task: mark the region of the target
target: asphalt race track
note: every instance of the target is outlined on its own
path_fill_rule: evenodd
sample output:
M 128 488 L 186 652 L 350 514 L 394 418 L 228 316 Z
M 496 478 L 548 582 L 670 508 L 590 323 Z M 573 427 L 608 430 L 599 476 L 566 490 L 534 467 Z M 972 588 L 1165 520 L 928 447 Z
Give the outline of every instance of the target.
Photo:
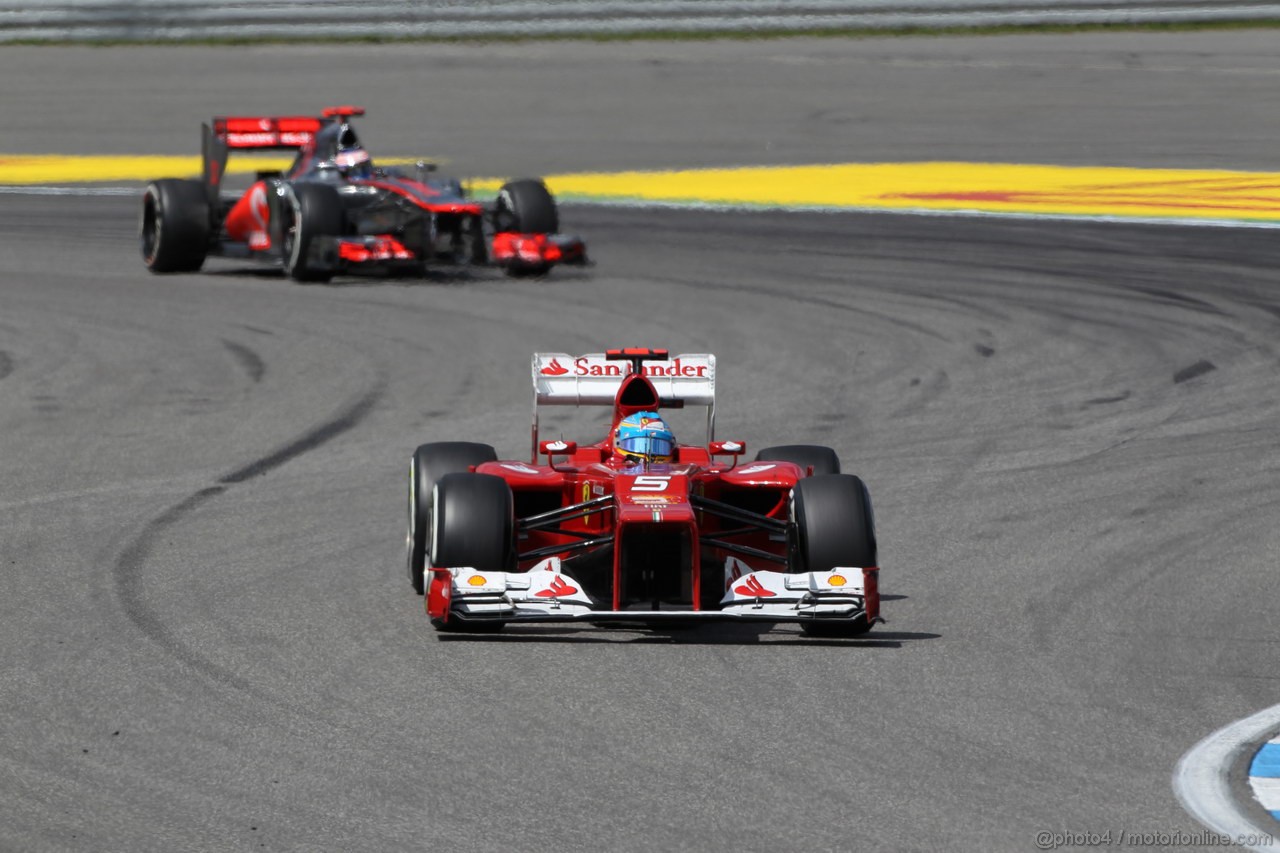
M 1276 702 L 1276 603 L 1280 243 L 1274 230 L 948 217 L 564 208 L 561 220 L 587 238 L 597 266 L 519 282 L 488 272 L 422 281 L 346 280 L 310 287 L 214 260 L 199 276 L 151 277 L 136 252 L 136 197 L 0 195 L 0 851 L 525 851 L 1034 850 L 1038 833 L 1200 833 L 1169 786 L 1176 761 L 1207 733 Z M 199 121 L 224 111 L 310 111 L 329 103 L 362 102 L 374 150 L 455 154 L 454 165 L 491 174 L 597 168 L 940 159 L 1280 170 L 1275 33 L 1241 33 L 658 44 L 156 49 L 4 49 L 0 75 L 32 83 L 7 95 L 0 152 L 194 154 Z M 809 641 L 792 629 L 714 628 L 655 634 L 620 630 L 525 628 L 483 638 L 437 637 L 404 575 L 405 481 L 410 450 L 424 440 L 468 438 L 527 455 L 531 352 L 587 352 L 611 345 L 652 345 L 719 356 L 718 438 L 831 444 L 869 484 L 876 506 L 888 622 L 863 641 Z

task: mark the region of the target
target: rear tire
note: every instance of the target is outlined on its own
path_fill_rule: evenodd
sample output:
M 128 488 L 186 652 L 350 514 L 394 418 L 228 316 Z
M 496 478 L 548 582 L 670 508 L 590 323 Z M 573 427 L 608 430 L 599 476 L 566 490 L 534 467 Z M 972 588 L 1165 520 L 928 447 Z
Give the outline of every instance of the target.
M 803 469 L 813 468 L 813 476 L 840 473 L 840 462 L 837 453 L 830 447 L 810 445 L 785 445 L 765 448 L 756 454 L 756 461 L 787 461 L 798 465 Z
M 208 252 L 210 231 L 210 207 L 204 183 L 196 180 L 162 179 L 150 183 L 145 190 L 139 231 L 141 253 L 145 264 L 152 273 L 170 273 L 193 272 L 201 268 Z
M 446 474 L 437 482 L 434 490 L 430 544 L 430 558 L 434 566 L 470 567 L 482 573 L 504 572 L 514 568 L 515 548 L 515 524 L 513 495 L 506 481 L 496 476 L 471 473 Z M 432 624 L 440 631 L 499 631 L 504 623 L 495 621 L 469 622 L 458 619 L 447 621 L 432 619 Z
M 485 266 L 489 260 L 482 218 L 478 215 L 469 216 L 464 227 L 464 244 L 467 248 L 467 254 L 469 263 L 476 266 Z
M 336 257 L 327 259 L 328 263 L 319 264 L 310 257 L 311 244 L 318 238 L 342 236 L 345 229 L 345 217 L 341 200 L 335 188 L 326 184 L 304 182 L 288 185 L 282 206 L 282 252 L 285 272 L 297 282 L 328 282 L 335 274 Z
M 409 513 L 407 543 L 407 565 L 411 585 L 419 595 L 424 594 L 425 584 L 424 572 L 429 566 L 428 554 L 430 538 L 432 499 L 435 484 L 446 474 L 468 472 L 473 466 L 498 459 L 495 450 L 491 445 L 469 442 L 435 442 L 419 446 L 411 458 L 411 471 L 408 500 Z
M 796 533 L 791 549 L 790 570 L 794 572 L 826 572 L 838 567 L 874 567 L 878 565 L 878 554 L 874 527 L 874 518 L 868 490 L 860 477 L 842 474 L 815 475 L 798 481 L 792 493 L 791 517 Z M 870 628 L 865 616 L 850 622 L 837 621 L 800 623 L 805 635 L 827 637 L 852 636 L 864 633 Z

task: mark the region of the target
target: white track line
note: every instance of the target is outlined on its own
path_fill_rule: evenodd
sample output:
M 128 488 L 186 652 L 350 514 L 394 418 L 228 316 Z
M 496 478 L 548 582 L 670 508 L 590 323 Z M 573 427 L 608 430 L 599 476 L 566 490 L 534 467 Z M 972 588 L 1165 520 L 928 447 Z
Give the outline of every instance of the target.
M 0 185 L 0 194 L 11 195 L 68 196 L 120 196 L 133 195 L 141 197 L 143 191 L 141 187 L 95 186 L 89 187 L 67 186 L 10 185 Z
M 1156 225 L 1181 225 L 1203 227 L 1280 229 L 1280 220 L 1254 220 L 1206 219 L 1187 217 L 1143 217 L 1102 214 L 1081 214 L 991 211 L 964 209 L 896 208 L 865 206 L 835 206 L 765 203 L 753 204 L 622 199 L 582 198 L 570 195 L 556 201 L 563 206 L 574 205 L 645 209 L 687 209 L 709 211 L 736 212 L 788 211 L 816 213 L 866 213 L 920 216 L 1011 219 L 1021 220 L 1032 219 Z

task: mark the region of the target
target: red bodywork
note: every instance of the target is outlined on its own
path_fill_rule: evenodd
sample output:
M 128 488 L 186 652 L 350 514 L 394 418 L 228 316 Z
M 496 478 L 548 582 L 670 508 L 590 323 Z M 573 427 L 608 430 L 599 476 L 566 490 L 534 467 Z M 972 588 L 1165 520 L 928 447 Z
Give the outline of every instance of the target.
M 808 473 L 789 461 L 737 464 L 745 443 L 719 442 L 706 446 L 679 444 L 673 462 L 630 467 L 614 454 L 610 438 L 585 446 L 543 443 L 545 462 L 497 461 L 477 465 L 474 472 L 503 478 L 512 491 L 519 525 L 518 570 L 526 571 L 553 554 L 569 563 L 610 552 L 606 579 L 597 566 L 593 595 L 606 591 L 613 610 L 624 611 L 637 588 L 649 589 L 667 603 L 696 612 L 714 607 L 725 592 L 724 568 L 726 557 L 734 556 L 744 571 L 766 568 L 781 571 L 788 564 L 787 519 L 790 489 Z M 662 400 L 649 376 L 701 379 L 708 367 L 671 361 L 668 366 L 643 364 L 644 360 L 667 359 L 666 350 L 609 350 L 607 358 L 624 362 L 615 375 L 624 376 L 614 398 L 610 437 L 620 420 L 633 413 L 682 406 L 681 400 Z M 448 619 L 451 570 L 439 567 L 429 572 L 426 608 L 435 619 Z M 614 365 L 591 363 L 554 358 L 539 372 L 552 378 L 575 372 L 586 376 L 609 375 Z M 668 563 L 670 582 L 654 585 L 628 576 L 632 564 Z M 577 581 L 591 581 L 592 573 L 576 566 L 570 573 Z M 709 448 L 723 449 L 726 445 L 733 449 L 714 459 Z
M 226 214 L 222 225 L 230 240 L 246 243 L 252 251 L 265 251 L 271 248 L 272 244 L 269 234 L 269 225 L 270 213 L 268 205 L 267 186 L 264 181 L 257 181 L 239 199 Z
M 494 235 L 491 251 L 493 259 L 500 263 L 518 262 L 532 266 L 555 263 L 565 260 L 565 253 L 561 246 L 554 242 L 545 234 L 520 234 L 512 232 L 500 232 Z M 582 251 L 580 245 L 576 251 Z
M 804 631 L 861 633 L 880 620 L 877 557 L 869 494 L 859 478 L 841 473 L 833 450 L 809 445 L 775 446 L 752 462 L 739 463 L 747 447 L 739 441 L 713 441 L 715 356 L 698 353 L 670 357 L 668 351 L 634 348 L 577 356 L 561 353 L 535 353 L 532 368 L 534 392 L 533 455 L 529 461 L 495 460 L 492 447 L 469 442 L 442 442 L 420 446 L 412 459 L 408 542 L 410 574 L 437 628 L 565 621 L 662 623 L 729 619 L 800 623 Z M 677 444 L 668 460 L 644 462 L 615 451 L 612 437 L 624 417 L 686 406 L 707 406 L 707 444 Z M 538 406 L 611 405 L 608 437 L 587 446 L 564 440 L 539 441 Z M 423 515 L 423 497 L 430 494 L 430 514 Z

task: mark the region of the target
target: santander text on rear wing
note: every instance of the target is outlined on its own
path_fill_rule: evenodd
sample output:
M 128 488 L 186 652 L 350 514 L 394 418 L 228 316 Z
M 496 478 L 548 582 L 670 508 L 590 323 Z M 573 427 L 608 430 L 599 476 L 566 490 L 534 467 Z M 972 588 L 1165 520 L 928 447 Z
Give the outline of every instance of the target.
M 575 356 L 562 353 L 536 353 L 533 359 L 533 380 L 536 405 L 612 405 L 623 379 L 632 368 L 626 360 L 608 359 L 604 352 Z M 646 359 L 641 370 L 654 386 L 662 400 L 678 401 L 683 405 L 714 406 L 715 389 L 715 356 L 711 354 L 682 354 L 662 360 Z
M 538 410 L 540 406 L 611 406 L 625 377 L 638 367 L 653 385 L 664 406 L 707 406 L 707 442 L 714 437 L 715 397 L 715 355 L 707 353 L 688 353 L 671 356 L 664 350 L 620 350 L 607 353 L 593 353 L 577 356 L 564 353 L 535 353 L 531 362 L 534 393 L 533 420 L 534 458 L 536 462 L 538 437 Z
M 217 139 L 231 149 L 297 149 L 309 144 L 323 125 L 324 119 L 300 116 L 280 117 L 217 117 L 213 119 L 213 133 Z

